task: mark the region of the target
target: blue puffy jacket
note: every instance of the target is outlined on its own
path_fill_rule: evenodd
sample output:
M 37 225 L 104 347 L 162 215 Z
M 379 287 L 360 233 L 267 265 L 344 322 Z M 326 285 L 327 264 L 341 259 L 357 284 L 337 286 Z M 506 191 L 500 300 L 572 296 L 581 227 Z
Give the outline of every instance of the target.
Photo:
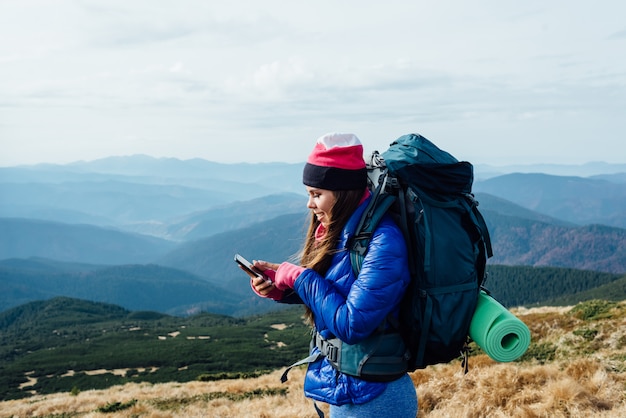
M 325 338 L 336 337 L 349 344 L 355 344 L 370 336 L 383 322 L 389 313 L 397 314 L 399 304 L 410 279 L 408 268 L 407 250 L 401 231 L 389 217 L 383 218 L 372 237 L 358 277 L 354 276 L 347 247 L 351 233 L 355 228 L 369 201 L 369 198 L 357 208 L 344 228 L 338 248 L 343 250 L 335 253 L 331 266 L 324 277 L 311 269 L 304 270 L 295 282 L 294 290 L 300 300 L 314 312 L 316 330 Z M 386 383 L 367 381 L 338 372 L 324 356 L 308 366 L 304 386 L 305 394 L 313 399 L 336 405 L 365 403 L 373 399 L 385 390 Z M 317 348 L 313 348 L 312 354 L 316 353 Z

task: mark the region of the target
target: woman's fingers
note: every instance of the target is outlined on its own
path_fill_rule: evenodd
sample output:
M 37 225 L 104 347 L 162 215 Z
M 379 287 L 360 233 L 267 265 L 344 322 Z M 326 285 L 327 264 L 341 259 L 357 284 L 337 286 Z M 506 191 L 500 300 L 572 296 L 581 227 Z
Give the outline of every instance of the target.
M 260 260 L 257 260 L 253 261 L 254 266 L 261 269 L 262 270 L 266 270 L 270 269 L 271 270 L 277 270 L 280 265 L 281 264 L 267 262 L 267 261 Z

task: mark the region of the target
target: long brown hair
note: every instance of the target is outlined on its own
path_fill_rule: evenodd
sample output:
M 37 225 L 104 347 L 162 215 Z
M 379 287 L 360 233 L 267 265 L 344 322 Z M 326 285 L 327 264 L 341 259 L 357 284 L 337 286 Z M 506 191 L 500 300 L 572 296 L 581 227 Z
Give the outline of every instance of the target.
M 310 221 L 304 245 L 300 255 L 300 262 L 302 266 L 312 269 L 324 277 L 331 265 L 333 255 L 338 251 L 337 246 L 340 239 L 342 230 L 353 213 L 358 206 L 364 193 L 364 189 L 353 190 L 346 190 L 332 191 L 335 197 L 335 202 L 330 211 L 330 221 L 327 227 L 325 235 L 320 240 L 316 240 L 315 233 L 320 223 L 315 214 L 311 213 Z M 306 307 L 305 317 L 310 324 L 313 324 L 313 314 L 310 308 Z

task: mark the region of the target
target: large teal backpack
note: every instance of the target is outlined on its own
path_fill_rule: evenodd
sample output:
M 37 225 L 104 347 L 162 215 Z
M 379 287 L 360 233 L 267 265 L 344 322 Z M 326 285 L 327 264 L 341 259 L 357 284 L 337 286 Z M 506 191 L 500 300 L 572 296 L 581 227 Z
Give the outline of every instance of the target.
M 404 234 L 408 249 L 412 281 L 402 302 L 398 328 L 407 345 L 408 371 L 439 363 L 445 363 L 459 357 L 466 346 L 470 324 L 477 302 L 480 289 L 485 279 L 486 261 L 493 254 L 486 224 L 478 209 L 471 190 L 473 179 L 473 165 L 464 161 L 460 162 L 450 154 L 440 149 L 422 135 L 410 134 L 397 138 L 382 155 L 375 151 L 367 162 L 373 197 L 356 230 L 351 245 L 351 259 L 353 268 L 358 275 L 372 233 L 381 217 L 386 213 L 392 214 Z

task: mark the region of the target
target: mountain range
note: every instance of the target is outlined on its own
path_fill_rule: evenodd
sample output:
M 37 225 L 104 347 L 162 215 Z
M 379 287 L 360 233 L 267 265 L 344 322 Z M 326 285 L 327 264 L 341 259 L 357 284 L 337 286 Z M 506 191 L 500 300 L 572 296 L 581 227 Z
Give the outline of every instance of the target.
M 118 304 L 128 309 L 146 309 L 180 315 L 206 310 L 227 315 L 243 315 L 272 309 L 272 304 L 252 295 L 245 277 L 231 260 L 237 251 L 248 258 L 281 261 L 293 257 L 299 250 L 307 217 L 304 191 L 300 181 L 302 164 L 220 164 L 202 160 L 157 159 L 144 156 L 131 156 L 62 165 L 46 165 L 0 168 L 0 290 L 0 311 L 37 299 L 67 296 Z M 618 275 L 626 273 L 626 165 L 611 166 L 600 164 L 581 166 L 579 177 L 571 174 L 576 167 L 563 167 L 564 175 L 540 173 L 527 166 L 524 172 L 484 166 L 476 167 L 474 191 L 491 233 L 495 254 L 489 265 L 555 267 Z M 538 296 L 526 299 L 531 303 L 547 299 Z M 559 166 L 548 167 L 555 173 Z

